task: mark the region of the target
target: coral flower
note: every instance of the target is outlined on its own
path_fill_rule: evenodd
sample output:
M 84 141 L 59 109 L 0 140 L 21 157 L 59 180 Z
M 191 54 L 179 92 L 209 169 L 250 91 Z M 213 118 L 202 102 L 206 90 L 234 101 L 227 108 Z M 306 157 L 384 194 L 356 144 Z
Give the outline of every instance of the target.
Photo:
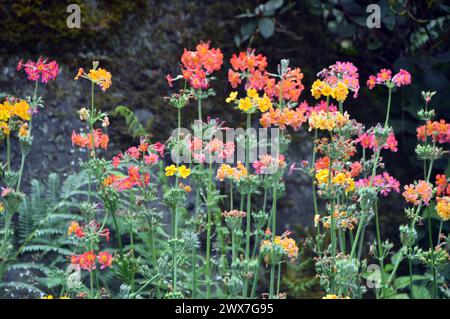
M 444 197 L 437 198 L 436 210 L 438 214 L 442 219 L 442 220 L 447 221 L 450 219 L 450 197 L 446 196 Z
M 102 252 L 99 252 L 98 256 L 97 257 L 98 261 L 101 266 L 100 265 L 100 269 L 105 269 L 103 268 L 111 267 L 113 259 L 112 254 L 106 251 Z

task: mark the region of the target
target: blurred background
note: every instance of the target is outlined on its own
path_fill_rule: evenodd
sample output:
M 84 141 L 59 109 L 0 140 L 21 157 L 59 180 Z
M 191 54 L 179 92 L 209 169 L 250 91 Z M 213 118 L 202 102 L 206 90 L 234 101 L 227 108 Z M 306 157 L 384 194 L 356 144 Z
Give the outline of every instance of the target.
M 398 153 L 385 154 L 388 171 L 404 185 L 422 176 L 422 165 L 415 157 L 417 110 L 422 106 L 421 91 L 433 90 L 438 91 L 432 103 L 437 112 L 437 118 L 449 119 L 450 83 L 450 4 L 445 1 L 422 0 L 410 1 L 362 1 L 344 0 L 314 1 L 310 0 L 232 1 L 208 0 L 201 1 L 107 0 L 1 0 L 0 5 L 0 94 L 24 96 L 32 93 L 33 87 L 23 74 L 16 74 L 15 67 L 20 58 L 36 60 L 40 55 L 56 61 L 60 64 L 60 77 L 43 89 L 45 107 L 33 121 L 34 142 L 24 181 L 27 185 L 31 179 L 45 180 L 51 171 L 64 175 L 78 169 L 78 160 L 86 155 L 71 146 L 70 134 L 81 126 L 76 111 L 88 103 L 87 83 L 72 81 L 79 67 L 89 68 L 94 59 L 113 74 L 113 84 L 106 94 L 97 94 L 98 105 L 112 116 L 108 131 L 111 141 L 108 157 L 138 141 L 137 133 L 129 130 L 123 117 L 113 114 L 116 106 L 123 105 L 133 110 L 145 131 L 151 133 L 156 141 L 166 141 L 174 127 L 176 111 L 164 102 L 163 97 L 172 93 L 165 79 L 166 74 L 178 74 L 181 54 L 184 48 L 193 49 L 199 41 L 211 41 L 211 46 L 221 48 L 224 54 L 224 66 L 212 85 L 217 95 L 206 100 L 204 114 L 220 118 L 232 127 L 243 126 L 245 118 L 225 105 L 224 100 L 230 90 L 226 75 L 231 55 L 252 46 L 269 58 L 269 70 L 275 71 L 280 59 L 287 58 L 292 66 L 300 67 L 305 76 L 305 90 L 299 100 L 313 102 L 308 89 L 319 71 L 337 61 L 350 61 L 359 68 L 361 88 L 359 99 L 348 98 L 345 107 L 352 116 L 370 127 L 384 119 L 387 93 L 379 87 L 369 92 L 365 85 L 366 78 L 380 68 L 406 69 L 412 73 L 413 84 L 394 93 L 391 123 L 395 129 L 399 145 Z M 281 202 L 281 228 L 295 230 L 298 238 L 303 239 L 310 232 L 313 220 L 310 180 L 304 176 L 292 175 L 286 179 L 286 193 Z M 403 210 L 404 202 L 399 194 L 391 194 L 380 206 L 383 237 L 388 236 L 398 244 L 398 225 L 405 221 Z M 316 293 L 312 266 L 306 262 L 297 266 L 285 280 L 291 297 Z M 305 128 L 292 134 L 293 140 L 287 157 L 290 162 L 310 159 L 311 139 Z M 81 9 L 81 28 L 69 29 L 66 24 L 68 4 L 77 3 Z M 381 28 L 367 28 L 367 4 L 377 3 L 381 10 Z M 183 109 L 184 126 L 188 126 L 195 116 L 195 107 Z M 434 175 L 450 170 L 445 159 L 436 163 Z M 373 242 L 373 233 L 370 228 L 366 243 Z

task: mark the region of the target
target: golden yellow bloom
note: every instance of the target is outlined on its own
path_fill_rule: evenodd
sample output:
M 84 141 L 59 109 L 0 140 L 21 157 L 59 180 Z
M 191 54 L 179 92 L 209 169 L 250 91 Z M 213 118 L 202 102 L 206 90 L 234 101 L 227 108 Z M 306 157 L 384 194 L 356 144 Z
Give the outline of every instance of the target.
M 29 121 L 31 117 L 30 112 L 29 113 L 30 108 L 29 104 L 24 100 L 22 100 L 19 102 L 14 104 L 14 108 L 13 109 L 14 115 L 15 115 L 24 120 Z
M 171 164 L 173 165 L 171 165 L 165 168 L 165 176 L 173 176 L 176 172 L 177 174 L 178 169 L 175 165 Z
M 103 91 L 105 91 L 111 86 L 112 82 L 112 77 L 111 73 L 110 73 L 104 69 L 100 68 L 96 69 L 92 69 L 89 71 L 88 78 L 93 82 L 97 84 L 101 87 Z
M 258 99 L 258 107 L 260 111 L 264 113 L 265 112 L 269 110 L 272 106 L 272 102 L 271 102 L 269 97 L 268 96 L 264 94 L 264 95 L 262 98 Z
M 40 299 L 54 299 L 53 295 L 46 295 L 48 296 L 44 296 Z
M 10 133 L 10 128 L 7 122 L 0 121 L 0 128 L 3 132 L 5 135 L 9 135 Z
M 330 96 L 331 95 L 333 90 L 329 85 L 325 84 L 324 84 L 321 90 L 322 95 L 326 97 Z
M 243 111 L 246 112 L 252 108 L 252 102 L 250 98 L 249 97 L 245 97 L 245 98 L 239 100 L 238 108 Z
M 258 92 L 255 89 L 251 88 L 249 89 L 247 89 L 247 96 L 253 99 L 258 98 L 259 96 Z
M 190 169 L 188 168 L 184 165 L 183 165 L 178 168 L 178 173 L 180 177 L 184 179 L 188 177 L 190 174 Z
M 324 86 L 324 82 L 323 82 L 320 80 L 316 80 L 313 84 L 311 89 L 311 93 L 314 98 L 319 99 L 322 94 L 322 89 Z
M 329 175 L 329 170 L 327 169 L 321 169 L 316 173 L 315 177 L 318 185 L 326 184 L 328 183 Z
M 343 184 L 345 183 L 347 179 L 345 174 L 341 172 L 340 172 L 334 177 L 333 178 L 332 182 L 335 184 Z
M 446 196 L 445 197 L 437 198 L 437 203 L 436 208 L 438 215 L 443 219 L 441 220 L 448 221 L 450 218 L 450 197 Z
M 347 97 L 349 92 L 348 88 L 346 84 L 342 82 L 338 82 L 337 86 L 333 89 L 333 92 L 332 97 L 338 101 L 340 102 L 344 102 Z
M 229 103 L 235 100 L 238 94 L 238 92 L 236 91 L 234 91 L 230 93 L 229 97 L 226 98 L 226 103 Z
M 4 208 L 3 202 L 2 204 L 0 201 L 0 213 L 3 213 L 5 209 Z

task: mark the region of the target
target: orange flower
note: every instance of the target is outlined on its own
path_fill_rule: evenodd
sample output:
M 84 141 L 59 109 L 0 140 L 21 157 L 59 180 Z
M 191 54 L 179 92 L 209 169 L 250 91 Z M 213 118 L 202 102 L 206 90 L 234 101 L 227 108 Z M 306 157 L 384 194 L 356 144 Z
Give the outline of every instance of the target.
M 101 264 L 100 269 L 103 269 L 107 267 L 111 267 L 113 259 L 112 255 L 109 252 L 105 251 L 104 252 L 100 252 L 97 257 L 98 261 Z

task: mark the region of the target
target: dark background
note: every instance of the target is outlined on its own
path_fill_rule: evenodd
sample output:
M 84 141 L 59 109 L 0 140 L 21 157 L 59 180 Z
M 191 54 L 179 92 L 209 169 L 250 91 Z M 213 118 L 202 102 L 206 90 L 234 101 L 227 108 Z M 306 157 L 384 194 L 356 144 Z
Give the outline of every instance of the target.
M 212 86 L 218 95 L 207 100 L 204 113 L 224 120 L 231 126 L 244 126 L 244 117 L 224 105 L 224 100 L 231 88 L 225 79 L 231 55 L 250 46 L 269 58 L 269 69 L 274 71 L 281 58 L 290 58 L 291 65 L 300 67 L 305 75 L 305 90 L 299 99 L 313 102 L 308 90 L 318 71 L 337 61 L 351 61 L 359 68 L 361 87 L 359 99 L 347 99 L 345 107 L 354 118 L 369 126 L 384 120 L 387 95 L 380 87 L 370 92 L 365 86 L 365 79 L 380 68 L 407 69 L 412 73 L 413 84 L 395 92 L 392 107 L 392 121 L 399 143 L 399 152 L 385 155 L 388 171 L 404 185 L 422 176 L 422 168 L 414 153 L 416 128 L 419 124 L 416 113 L 422 105 L 421 91 L 434 90 L 438 92 L 432 103 L 437 112 L 437 118 L 449 119 L 449 88 L 450 60 L 449 3 L 445 1 L 275 1 L 283 4 L 274 11 L 254 12 L 264 1 L 216 1 L 98 0 L 94 1 L 2 0 L 0 7 L 0 93 L 22 96 L 32 93 L 33 87 L 24 74 L 17 74 L 14 67 L 20 58 L 36 60 L 40 55 L 57 60 L 61 70 L 57 81 L 49 83 L 43 91 L 46 108 L 39 113 L 33 123 L 34 145 L 26 168 L 24 185 L 34 178 L 44 180 L 49 172 L 57 172 L 63 175 L 78 169 L 78 159 L 87 156 L 71 147 L 70 134 L 81 126 L 75 111 L 89 103 L 87 83 L 72 81 L 79 67 L 89 68 L 94 59 L 113 74 L 113 85 L 106 93 L 97 95 L 97 104 L 108 113 L 119 105 L 125 105 L 133 109 L 146 129 L 153 134 L 155 140 L 165 140 L 174 127 L 176 112 L 164 102 L 163 97 L 172 94 L 164 77 L 167 73 L 178 74 L 179 60 L 184 48 L 193 49 L 199 41 L 211 41 L 213 47 L 220 47 L 224 54 L 224 66 Z M 281 202 L 282 228 L 298 229 L 297 236 L 304 238 L 313 218 L 310 181 L 303 175 L 287 177 L 287 191 Z M 401 195 L 393 194 L 383 201 L 380 207 L 383 237 L 397 242 L 399 224 L 405 220 Z M 124 119 L 111 116 L 109 156 L 137 141 L 128 133 Z M 311 139 L 306 129 L 293 133 L 293 141 L 287 158 L 291 161 L 310 159 Z M 381 7 L 382 23 L 380 30 L 366 27 L 366 5 L 377 2 Z M 66 25 L 66 6 L 71 3 L 80 4 L 82 13 L 81 29 L 69 29 Z M 193 119 L 197 109 L 193 106 L 183 110 L 183 121 L 187 126 Z M 448 170 L 447 160 L 436 162 L 434 174 Z M 263 19 L 275 26 L 273 34 L 261 23 Z M 367 242 L 372 242 L 373 236 L 369 231 Z

